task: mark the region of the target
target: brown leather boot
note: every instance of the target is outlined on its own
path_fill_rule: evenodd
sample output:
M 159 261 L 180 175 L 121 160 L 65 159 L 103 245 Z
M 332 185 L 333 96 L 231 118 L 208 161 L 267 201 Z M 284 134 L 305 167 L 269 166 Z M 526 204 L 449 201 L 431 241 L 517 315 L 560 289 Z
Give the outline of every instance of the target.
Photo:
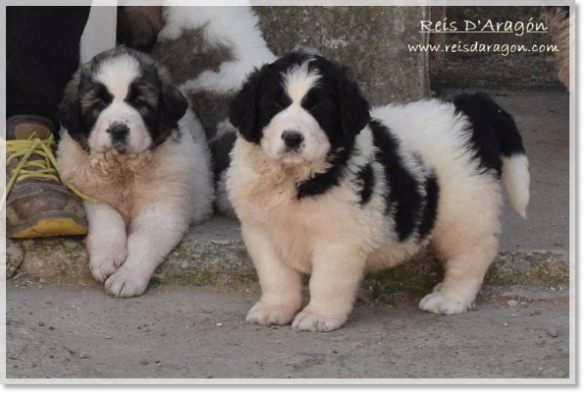
M 55 165 L 54 154 L 54 127 L 51 121 L 43 117 L 26 115 L 11 116 L 7 121 L 6 140 L 6 158 L 7 186 L 6 205 L 7 235 L 14 238 L 28 238 L 87 234 L 88 226 L 85 211 L 81 199 L 60 182 Z

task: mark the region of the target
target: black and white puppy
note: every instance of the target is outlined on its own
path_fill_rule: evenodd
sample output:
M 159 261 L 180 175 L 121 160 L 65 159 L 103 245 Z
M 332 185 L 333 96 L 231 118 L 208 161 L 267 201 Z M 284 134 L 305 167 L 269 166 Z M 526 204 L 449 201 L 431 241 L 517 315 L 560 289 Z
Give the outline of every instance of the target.
M 445 280 L 420 302 L 420 308 L 433 313 L 454 314 L 463 313 L 471 307 L 488 268 L 498 252 L 499 215 L 502 203 L 501 181 L 517 212 L 524 217 L 529 198 L 528 163 L 519 133 L 511 116 L 484 94 L 461 95 L 452 103 L 434 100 L 371 109 L 355 84 L 341 67 L 321 57 L 301 52 L 293 52 L 251 74 L 231 107 L 230 120 L 239 130 L 227 179 L 229 197 L 241 222 L 244 241 L 258 272 L 262 293 L 261 300 L 248 312 L 247 321 L 265 325 L 290 323 L 297 330 L 330 331 L 344 325 L 352 308 L 356 291 L 365 272 L 390 267 L 406 260 L 430 242 L 446 263 Z M 310 274 L 310 302 L 302 311 L 302 274 Z
M 97 202 L 84 202 L 90 226 L 87 242 L 92 276 L 105 284 L 106 291 L 114 296 L 129 297 L 144 293 L 154 271 L 172 249 L 179 243 L 190 224 L 197 223 L 211 216 L 214 191 L 210 166 L 210 156 L 202 127 L 188 107 L 188 102 L 175 87 L 166 72 L 146 55 L 123 47 L 119 47 L 98 55 L 78 70 L 67 86 L 60 108 L 62 124 L 66 130 L 59 145 L 58 158 L 62 178 Z

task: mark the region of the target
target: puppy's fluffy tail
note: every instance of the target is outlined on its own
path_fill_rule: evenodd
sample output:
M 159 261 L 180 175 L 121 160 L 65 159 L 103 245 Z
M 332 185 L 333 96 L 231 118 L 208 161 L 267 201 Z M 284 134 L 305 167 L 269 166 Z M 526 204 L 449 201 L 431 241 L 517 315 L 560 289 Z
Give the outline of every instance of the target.
M 464 94 L 455 98 L 454 103 L 457 109 L 467 115 L 471 122 L 474 130 L 472 138 L 475 142 L 480 155 L 500 173 L 503 186 L 512 206 L 518 214 L 525 218 L 530 196 L 530 176 L 528 166 L 528 160 L 522 142 L 522 138 L 512 117 L 496 103 L 485 93 L 478 92 L 473 94 Z M 500 167 L 498 162 L 502 162 L 502 170 Z
M 514 209 L 524 218 L 526 218 L 526 209 L 529 202 L 530 194 L 529 188 L 530 184 L 530 176 L 528 168 L 528 159 L 524 152 L 520 154 L 514 154 L 511 156 L 503 156 L 503 170 L 501 178 L 505 190 Z
M 528 205 L 530 197 L 530 175 L 528 165 L 528 161 L 519 131 L 511 115 L 506 112 L 491 99 L 487 97 L 495 107 L 496 114 L 491 117 L 491 121 L 499 139 L 501 154 L 500 156 L 503 163 L 501 178 L 504 188 L 512 206 L 519 215 L 526 219 L 526 209 Z

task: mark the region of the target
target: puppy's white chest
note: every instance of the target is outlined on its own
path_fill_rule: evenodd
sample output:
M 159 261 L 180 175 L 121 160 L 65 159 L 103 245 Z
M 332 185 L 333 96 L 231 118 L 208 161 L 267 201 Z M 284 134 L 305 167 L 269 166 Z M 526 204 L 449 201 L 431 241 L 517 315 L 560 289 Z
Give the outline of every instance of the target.
M 239 214 L 242 221 L 261 229 L 283 259 L 285 263 L 307 274 L 311 271 L 311 234 L 312 228 L 308 222 L 309 217 L 305 211 L 303 205 L 296 199 L 296 190 L 293 184 L 289 185 L 268 185 L 260 182 L 256 187 L 248 190 L 251 195 L 246 198 L 246 207 L 241 207 Z

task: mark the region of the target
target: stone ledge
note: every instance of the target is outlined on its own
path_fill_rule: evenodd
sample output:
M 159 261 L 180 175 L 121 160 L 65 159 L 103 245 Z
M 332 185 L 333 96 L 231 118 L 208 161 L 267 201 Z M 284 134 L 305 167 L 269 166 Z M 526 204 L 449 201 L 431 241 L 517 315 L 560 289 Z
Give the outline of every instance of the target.
M 240 236 L 240 227 L 236 220 L 218 217 L 191 229 L 182 242 L 169 256 L 166 261 L 156 272 L 155 281 L 161 280 L 168 282 L 197 285 L 210 285 L 236 281 L 243 282 L 255 280 L 255 272 Z M 50 239 L 7 240 L 7 274 L 9 278 L 17 273 L 33 280 L 40 279 L 47 283 L 91 283 L 93 280 L 89 271 L 87 253 L 82 238 L 54 238 Z M 543 286 L 569 284 L 569 255 L 561 251 L 535 251 L 512 250 L 500 252 L 495 262 L 487 274 L 486 283 L 490 285 L 530 285 Z M 430 252 L 423 252 L 406 264 L 369 276 L 381 287 L 386 283 L 393 284 L 402 284 L 416 288 L 434 284 L 441 279 L 442 268 L 440 263 Z
M 381 105 L 396 101 L 409 101 L 418 100 L 430 96 L 428 52 L 422 51 L 410 51 L 408 45 L 428 44 L 429 35 L 419 33 L 419 21 L 429 19 L 430 7 L 413 5 L 391 7 L 305 6 L 254 7 L 255 11 L 259 16 L 261 28 L 270 50 L 279 55 L 289 51 L 298 46 L 314 49 L 324 56 L 350 67 L 352 76 L 359 81 L 362 91 L 372 105 Z

